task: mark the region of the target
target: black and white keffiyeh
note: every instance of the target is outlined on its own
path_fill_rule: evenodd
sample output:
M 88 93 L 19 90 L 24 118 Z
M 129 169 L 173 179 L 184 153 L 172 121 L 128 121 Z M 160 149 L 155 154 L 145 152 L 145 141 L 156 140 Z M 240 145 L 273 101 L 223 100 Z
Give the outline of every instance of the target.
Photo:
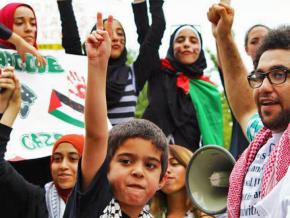
M 118 201 L 113 198 L 110 202 L 108 206 L 104 209 L 103 213 L 104 214 L 99 217 L 101 218 L 122 218 L 122 212 L 119 204 Z M 154 217 L 150 214 L 147 206 L 145 206 L 139 216 L 139 218 L 152 218 Z
M 188 210 L 185 215 L 184 218 L 196 218 L 196 217 L 192 211 L 190 210 Z M 156 216 L 162 218 L 166 218 L 166 211 L 164 211 L 160 216 Z
M 185 218 L 195 218 L 195 216 L 193 212 L 189 210 L 190 211 L 187 211 L 184 217 Z
M 49 218 L 62 218 L 64 213 L 65 207 L 66 206 L 64 201 L 63 200 L 59 195 L 55 186 L 53 182 L 50 182 L 45 185 L 46 194 L 45 192 L 45 194 L 47 209 L 48 210 Z

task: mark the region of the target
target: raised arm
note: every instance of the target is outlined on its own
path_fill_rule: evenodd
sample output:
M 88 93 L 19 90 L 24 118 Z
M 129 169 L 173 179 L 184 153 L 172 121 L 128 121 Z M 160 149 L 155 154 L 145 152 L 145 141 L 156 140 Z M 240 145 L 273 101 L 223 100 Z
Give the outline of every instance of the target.
M 82 175 L 82 190 L 84 191 L 90 184 L 92 180 L 104 161 L 106 157 L 108 142 L 107 110 L 106 97 L 106 77 L 108 62 L 111 50 L 111 41 L 110 37 L 112 32 L 112 16 L 109 16 L 105 32 L 103 26 L 102 13 L 97 13 L 97 30 L 90 34 L 87 40 L 86 45 L 88 60 L 88 71 L 87 86 L 85 104 L 85 131 L 86 129 L 85 146 L 81 165 Z
M 7 40 L 11 37 L 12 33 L 12 31 L 4 26 L 4 25 L 0 23 L 0 39 Z
M 207 15 L 209 20 L 212 24 L 212 30 L 215 37 L 221 65 L 223 73 L 228 100 L 232 111 L 240 124 L 245 134 L 246 130 L 247 124 L 251 116 L 257 111 L 253 97 L 253 92 L 248 84 L 247 79 L 247 71 L 242 60 L 231 32 L 234 16 L 234 10 L 229 6 L 225 4 L 219 3 L 221 4 L 214 4 L 209 10 Z
M 0 123 L 8 127 L 12 127 L 13 124 L 15 120 L 20 109 L 20 101 L 21 103 L 20 94 L 20 88 L 19 81 L 15 78 L 14 73 L 14 68 L 12 67 L 7 67 L 1 72 L 0 79 L 0 86 L 1 90 L 0 97 L 0 103 L 1 107 L 0 110 L 0 114 L 2 114 L 2 116 L 0 120 Z
M 141 45 L 139 50 L 139 54 L 133 66 L 135 71 L 137 88 L 139 90 L 141 90 L 148 79 L 152 70 L 157 68 L 160 66 L 159 49 L 163 36 L 166 26 L 165 18 L 162 7 L 164 2 L 161 0 L 149 0 L 150 6 L 150 11 L 152 19 L 152 23 L 149 29 L 146 34 L 144 41 Z
M 62 31 L 62 45 L 64 48 L 66 53 L 70 54 L 83 55 L 81 42 L 75 17 L 72 4 L 72 0 L 57 0 L 61 21 Z
M 38 64 L 40 66 L 42 66 L 46 64 L 46 62 L 45 58 L 37 51 L 38 50 L 28 43 L 22 38 L 15 33 L 10 30 L 0 23 L 0 38 L 4 40 L 6 40 L 15 45 L 16 49 L 22 60 L 24 63 L 26 60 L 26 53 L 29 53 L 35 56 Z
M 9 76 L 10 81 L 9 83 L 6 76 L 15 70 L 10 67 L 10 69 L 5 69 L 4 72 L 5 77 L 0 77 L 0 87 L 4 88 L 5 92 L 10 92 L 8 104 L 0 121 L 0 200 L 2 208 L 1 213 L 10 215 L 10 217 L 19 217 L 21 213 L 24 216 L 28 214 L 33 214 L 37 217 L 48 217 L 45 202 L 44 191 L 42 188 L 32 184 L 27 181 L 3 158 L 6 151 L 6 147 L 9 140 L 13 124 L 20 110 L 21 98 L 20 85 L 18 80 L 13 76 Z M 0 105 L 8 103 L 1 98 L 0 98 Z M 35 199 L 33 204 L 30 199 Z M 12 210 L 11 211 L 12 205 L 16 205 Z M 8 201 L 6 196 L 10 196 Z M 4 94 L 2 91 L 0 95 Z
M 134 0 L 133 4 L 132 2 L 132 7 L 133 11 L 135 24 L 137 29 L 138 41 L 138 42 L 140 45 L 144 42 L 145 38 L 150 26 L 149 25 L 148 11 L 147 4 L 146 0 Z
M 38 66 L 42 66 L 46 65 L 46 59 L 39 53 L 37 49 L 28 43 L 21 37 L 17 35 L 17 34 L 13 32 L 11 36 L 8 40 L 10 42 L 15 45 L 16 49 L 22 60 L 24 63 L 26 60 L 26 53 L 28 53 L 32 54 L 36 58 L 38 65 Z
M 15 87 L 15 83 L 14 68 L 10 66 L 3 69 L 0 68 L 0 114 L 4 115 L 3 114 L 6 110 L 8 106 L 10 99 L 14 91 Z M 10 126 L 12 125 L 7 125 Z
M 15 78 L 14 71 L 13 67 L 9 66 L 1 70 L 0 77 L 0 90 L 1 88 L 0 95 L 0 134 L 0 183 L 6 181 L 10 181 L 7 179 L 3 180 L 1 179 L 10 173 L 6 173 L 6 167 L 3 167 L 5 164 L 4 156 L 6 151 L 6 146 L 9 140 L 12 129 L 13 124 L 15 120 L 20 109 L 21 98 L 20 97 L 20 86 L 19 81 Z M 0 189 L 0 193 L 2 193 L 2 189 Z M 16 178 L 19 177 L 16 173 Z

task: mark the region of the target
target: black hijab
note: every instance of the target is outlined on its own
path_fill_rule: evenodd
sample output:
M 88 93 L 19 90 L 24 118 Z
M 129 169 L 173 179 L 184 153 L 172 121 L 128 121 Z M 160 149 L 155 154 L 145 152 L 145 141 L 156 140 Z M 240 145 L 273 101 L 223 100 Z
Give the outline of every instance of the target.
M 124 93 L 127 84 L 130 68 L 127 64 L 126 66 L 127 58 L 127 50 L 125 46 L 119 57 L 114 59 L 112 58 L 109 59 L 107 76 L 106 87 L 106 95 L 107 105 L 108 109 L 112 109 L 118 105 L 120 100 Z M 126 46 L 126 38 L 124 30 L 121 24 L 118 20 L 114 19 L 115 20 L 120 24 L 123 30 L 125 38 L 125 44 Z M 96 29 L 96 25 L 94 25 L 91 31 L 92 32 Z M 104 19 L 103 22 L 104 23 L 107 19 Z
M 160 102 L 164 102 L 161 104 L 167 104 L 171 115 L 172 123 L 168 120 L 168 123 L 162 127 L 163 131 L 167 133 L 173 133 L 176 142 L 184 146 L 189 148 L 191 151 L 195 151 L 199 145 L 200 135 L 200 131 L 196 114 L 196 111 L 189 94 L 185 94 L 183 90 L 178 87 L 176 83 L 178 75 L 182 72 L 186 76 L 190 79 L 199 78 L 203 75 L 203 72 L 207 65 L 206 61 L 202 47 L 202 41 L 201 34 L 191 25 L 182 25 L 176 29 L 173 33 L 170 38 L 170 43 L 166 58 L 166 61 L 162 62 L 164 72 L 175 76 L 164 76 L 164 87 L 166 95 L 166 99 L 160 99 Z M 198 35 L 200 42 L 201 50 L 199 56 L 195 62 L 191 64 L 187 65 L 181 63 L 175 58 L 173 50 L 173 44 L 176 37 L 180 29 L 185 26 L 190 26 L 188 27 L 193 28 Z M 164 113 L 160 112 L 159 115 L 160 119 L 164 120 L 168 119 Z M 169 67 L 163 64 L 164 62 L 169 62 Z
M 190 78 L 196 78 L 194 77 L 203 75 L 203 71 L 207 66 L 206 60 L 205 58 L 204 51 L 202 48 L 203 44 L 201 35 L 199 31 L 192 25 L 186 24 L 179 26 L 172 34 L 170 38 L 170 42 L 169 46 L 170 46 L 167 52 L 167 56 L 166 57 L 174 68 L 175 68 L 177 72 L 182 72 L 187 76 Z M 174 40 L 176 37 L 176 35 L 181 28 L 185 27 L 186 26 L 187 26 L 195 30 L 195 31 L 198 35 L 200 42 L 201 50 L 198 58 L 194 63 L 187 65 L 181 63 L 175 58 L 173 48 Z

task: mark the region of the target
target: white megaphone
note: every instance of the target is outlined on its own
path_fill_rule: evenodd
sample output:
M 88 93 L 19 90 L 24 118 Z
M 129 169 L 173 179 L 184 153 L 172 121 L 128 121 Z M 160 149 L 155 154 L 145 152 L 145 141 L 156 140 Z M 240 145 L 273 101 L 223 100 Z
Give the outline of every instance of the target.
M 235 159 L 225 148 L 214 145 L 207 145 L 195 151 L 189 163 L 186 174 L 186 186 L 187 192 L 191 199 L 194 205 L 207 214 L 212 215 L 223 213 L 226 211 L 228 189 L 229 185 L 229 176 L 235 164 Z

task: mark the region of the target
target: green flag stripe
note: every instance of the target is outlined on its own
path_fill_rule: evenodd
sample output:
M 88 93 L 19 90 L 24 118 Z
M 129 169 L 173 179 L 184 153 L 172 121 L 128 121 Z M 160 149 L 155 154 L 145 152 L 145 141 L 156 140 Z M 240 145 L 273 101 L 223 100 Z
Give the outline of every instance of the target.
M 50 112 L 49 113 L 62 120 L 75 126 L 82 128 L 84 128 L 84 122 L 83 122 L 72 117 L 58 110 L 54 110 Z
M 201 80 L 190 80 L 190 94 L 191 98 L 196 110 L 198 122 L 202 137 L 203 145 L 213 144 L 223 146 L 223 130 L 222 109 L 220 95 L 216 87 L 212 84 L 208 82 Z

